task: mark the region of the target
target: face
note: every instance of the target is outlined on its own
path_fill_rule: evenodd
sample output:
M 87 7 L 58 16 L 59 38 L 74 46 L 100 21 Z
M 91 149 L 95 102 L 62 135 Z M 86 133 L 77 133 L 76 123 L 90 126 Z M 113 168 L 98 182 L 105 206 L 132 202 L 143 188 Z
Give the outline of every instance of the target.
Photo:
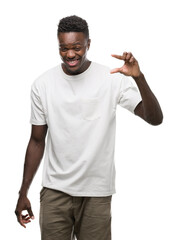
M 83 32 L 68 32 L 66 33 L 59 33 L 58 39 L 59 41 L 59 51 L 61 58 L 63 62 L 62 67 L 65 73 L 69 75 L 74 75 L 79 74 L 83 72 L 89 67 L 90 63 L 90 61 L 86 58 L 88 49 L 89 49 L 90 45 L 90 39 L 87 39 Z

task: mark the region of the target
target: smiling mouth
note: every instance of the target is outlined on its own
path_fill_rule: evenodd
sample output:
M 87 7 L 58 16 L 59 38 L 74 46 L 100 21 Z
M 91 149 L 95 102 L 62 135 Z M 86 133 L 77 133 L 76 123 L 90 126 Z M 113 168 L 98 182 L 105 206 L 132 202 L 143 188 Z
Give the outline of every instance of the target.
M 66 60 L 66 62 L 70 67 L 74 67 L 78 64 L 79 60 L 77 59 L 75 60 Z

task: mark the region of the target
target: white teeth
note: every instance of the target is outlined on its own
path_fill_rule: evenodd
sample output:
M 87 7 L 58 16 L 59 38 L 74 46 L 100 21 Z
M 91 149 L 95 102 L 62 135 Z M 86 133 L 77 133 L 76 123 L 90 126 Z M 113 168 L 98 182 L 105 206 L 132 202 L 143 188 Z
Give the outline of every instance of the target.
M 75 66 L 78 62 L 78 60 L 67 60 L 68 64 L 72 66 Z

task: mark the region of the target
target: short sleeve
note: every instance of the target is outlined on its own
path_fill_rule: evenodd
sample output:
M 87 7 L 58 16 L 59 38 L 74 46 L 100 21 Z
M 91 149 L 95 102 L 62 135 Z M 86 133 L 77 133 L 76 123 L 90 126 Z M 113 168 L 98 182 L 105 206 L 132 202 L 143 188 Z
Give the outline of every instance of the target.
M 39 91 L 36 85 L 37 84 L 33 84 L 31 88 L 31 114 L 30 123 L 36 125 L 45 125 L 46 123 L 46 119 L 44 110 L 42 104 L 41 99 L 39 93 Z
M 140 93 L 138 89 L 132 82 L 130 78 L 123 75 L 121 82 L 120 93 L 119 92 L 117 102 L 121 107 L 125 108 L 131 112 L 134 113 L 134 111 L 136 107 L 142 100 Z

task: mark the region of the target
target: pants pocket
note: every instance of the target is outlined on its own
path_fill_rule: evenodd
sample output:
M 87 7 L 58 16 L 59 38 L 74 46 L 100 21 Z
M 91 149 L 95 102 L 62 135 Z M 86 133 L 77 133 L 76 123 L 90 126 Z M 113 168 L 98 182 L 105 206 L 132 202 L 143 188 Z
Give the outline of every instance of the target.
M 96 217 L 94 218 L 101 217 L 111 217 L 111 204 L 112 196 L 107 196 L 109 197 L 92 197 L 89 199 L 85 209 L 85 215 L 91 217 Z

